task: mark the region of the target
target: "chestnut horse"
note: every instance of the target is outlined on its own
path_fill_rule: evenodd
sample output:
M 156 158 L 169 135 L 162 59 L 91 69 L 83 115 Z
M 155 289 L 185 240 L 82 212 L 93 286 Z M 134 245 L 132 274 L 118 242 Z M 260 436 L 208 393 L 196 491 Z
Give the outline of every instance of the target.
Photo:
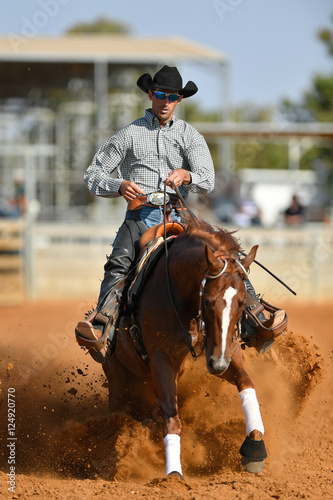
M 247 436 L 240 450 L 243 467 L 250 472 L 260 472 L 267 455 L 262 437 L 264 430 L 253 382 L 244 369 L 240 346 L 236 335 L 238 323 L 246 303 L 246 293 L 243 281 L 259 247 L 254 247 L 244 259 L 240 259 L 240 246 L 232 234 L 226 230 L 216 229 L 204 222 L 193 221 L 175 238 L 167 253 L 162 256 L 150 274 L 138 301 L 135 313 L 136 323 L 141 332 L 144 346 L 150 362 L 146 364 L 138 354 L 128 333 L 128 320 L 124 316 L 120 321 L 115 350 L 103 367 L 109 382 L 110 404 L 111 411 L 119 411 L 127 397 L 126 393 L 117 391 L 117 379 L 124 381 L 127 373 L 152 384 L 157 403 L 163 415 L 163 426 L 166 460 L 166 474 L 182 475 L 180 452 L 181 421 L 178 413 L 177 394 L 177 382 L 186 358 L 190 351 L 195 356 L 193 347 L 196 343 L 204 345 L 208 372 L 237 386 L 245 416 Z

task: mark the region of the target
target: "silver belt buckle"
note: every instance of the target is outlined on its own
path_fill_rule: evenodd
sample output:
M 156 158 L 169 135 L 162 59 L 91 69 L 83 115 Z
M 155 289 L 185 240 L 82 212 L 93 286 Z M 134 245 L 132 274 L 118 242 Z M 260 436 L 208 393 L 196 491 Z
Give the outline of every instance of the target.
M 160 206 L 164 204 L 164 192 L 159 191 L 157 192 L 151 193 L 149 196 L 149 203 L 154 204 L 152 205 Z M 165 202 L 168 203 L 170 198 L 168 194 L 166 192 L 165 198 Z

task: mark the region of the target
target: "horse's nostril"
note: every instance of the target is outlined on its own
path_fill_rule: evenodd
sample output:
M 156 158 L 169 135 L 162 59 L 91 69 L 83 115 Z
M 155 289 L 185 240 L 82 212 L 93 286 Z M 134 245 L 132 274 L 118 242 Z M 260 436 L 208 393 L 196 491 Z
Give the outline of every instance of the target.
M 208 370 L 211 374 L 215 374 L 218 375 L 223 373 L 228 369 L 230 362 L 230 360 L 223 360 L 219 359 L 219 360 L 214 359 L 214 357 L 212 357 L 208 360 L 207 365 Z
M 210 372 L 211 373 L 217 373 L 215 372 L 219 371 L 219 362 L 215 359 L 212 357 L 211 357 L 208 362 L 208 369 Z

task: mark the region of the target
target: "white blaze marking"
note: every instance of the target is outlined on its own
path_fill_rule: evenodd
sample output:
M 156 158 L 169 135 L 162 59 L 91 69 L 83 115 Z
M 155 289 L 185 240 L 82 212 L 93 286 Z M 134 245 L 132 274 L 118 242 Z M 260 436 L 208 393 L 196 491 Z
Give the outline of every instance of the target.
M 223 299 L 225 300 L 226 304 L 226 305 L 222 312 L 222 351 L 221 360 L 223 361 L 224 360 L 226 345 L 227 337 L 230 321 L 230 316 L 232 301 L 233 297 L 235 296 L 237 292 L 232 286 L 228 287 L 224 294 Z

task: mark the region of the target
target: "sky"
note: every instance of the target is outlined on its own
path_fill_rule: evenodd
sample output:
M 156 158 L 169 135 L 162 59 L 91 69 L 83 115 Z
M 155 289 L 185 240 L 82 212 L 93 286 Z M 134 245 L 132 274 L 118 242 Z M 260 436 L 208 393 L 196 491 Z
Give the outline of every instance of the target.
M 323 27 L 333 28 L 333 0 L 169 0 L 163 3 L 156 0 L 90 0 L 0 0 L 1 11 L 0 24 L 0 35 L 21 34 L 27 21 L 34 24 L 38 36 L 55 36 L 63 34 L 72 25 L 79 22 L 91 22 L 103 15 L 126 24 L 134 35 L 145 36 L 181 36 L 198 43 L 225 53 L 230 60 L 231 74 L 230 97 L 232 104 L 236 106 L 250 103 L 264 106 L 277 104 L 286 97 L 294 101 L 300 101 L 304 92 L 311 87 L 312 77 L 318 73 L 332 73 L 333 58 L 328 56 L 325 46 L 317 39 L 317 31 Z M 221 91 L 216 75 L 210 68 L 199 68 L 185 65 L 181 68 L 184 81 L 194 80 L 199 87 L 198 104 L 213 109 Z

